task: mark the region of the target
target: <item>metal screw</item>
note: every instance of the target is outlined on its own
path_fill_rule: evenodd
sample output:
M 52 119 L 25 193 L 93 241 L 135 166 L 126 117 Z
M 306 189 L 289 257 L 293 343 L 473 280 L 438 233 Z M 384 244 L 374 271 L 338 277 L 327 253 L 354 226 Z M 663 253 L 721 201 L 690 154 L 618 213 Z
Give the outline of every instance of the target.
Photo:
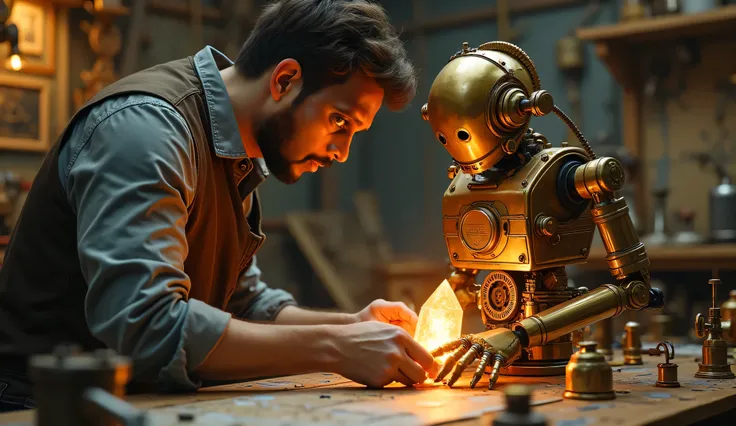
M 456 187 L 457 186 L 453 185 L 450 188 L 450 192 L 453 193 L 455 191 Z
M 541 156 L 541 160 L 545 162 L 549 160 L 549 158 L 548 154 L 544 154 Z
M 580 252 L 583 255 L 587 255 L 588 251 L 588 248 L 582 248 Z
M 519 258 L 519 262 L 524 263 L 526 259 L 526 258 L 525 254 L 521 253 L 523 254 L 520 254 L 518 260 Z
M 528 185 L 528 181 L 527 180 L 523 180 L 521 183 L 522 188 L 523 187 L 526 187 Z
M 457 253 L 453 253 L 452 256 L 454 260 L 457 260 L 459 257 Z

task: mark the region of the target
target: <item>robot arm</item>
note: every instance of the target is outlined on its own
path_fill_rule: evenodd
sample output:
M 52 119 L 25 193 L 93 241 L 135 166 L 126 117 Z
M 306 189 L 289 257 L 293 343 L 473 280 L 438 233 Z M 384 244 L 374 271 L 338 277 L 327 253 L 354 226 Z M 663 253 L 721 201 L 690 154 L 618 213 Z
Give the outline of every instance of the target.
M 569 187 L 570 196 L 593 200 L 592 213 L 607 254 L 606 258 L 611 274 L 618 280 L 616 285 L 606 284 L 582 296 L 556 306 L 538 314 L 524 319 L 515 327 L 516 331 L 524 335 L 528 346 L 539 345 L 601 320 L 621 314 L 625 310 L 640 310 L 646 308 L 660 308 L 663 304 L 662 291 L 650 287 L 648 270 L 649 262 L 644 245 L 639 239 L 633 225 L 625 199 L 615 193 L 624 183 L 623 167 L 615 158 L 604 157 L 587 162 L 570 172 Z

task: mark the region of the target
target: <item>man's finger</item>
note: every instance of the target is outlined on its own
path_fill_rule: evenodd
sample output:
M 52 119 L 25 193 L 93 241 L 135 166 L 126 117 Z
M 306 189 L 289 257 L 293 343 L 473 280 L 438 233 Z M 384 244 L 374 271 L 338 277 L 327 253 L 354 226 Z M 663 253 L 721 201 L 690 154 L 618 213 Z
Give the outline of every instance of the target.
M 427 379 L 427 375 L 424 369 L 408 356 L 406 356 L 399 365 L 398 370 L 405 375 L 415 383 L 422 383 Z
M 411 387 L 416 383 L 418 383 L 416 381 L 412 381 L 412 379 L 410 378 L 399 369 L 400 370 L 397 370 L 396 376 L 394 380 L 403 384 L 407 386 L 407 387 Z
M 415 340 L 410 337 L 406 340 L 405 349 L 408 355 L 425 370 L 430 377 L 435 377 L 439 371 L 441 366 L 439 364 L 431 354 Z

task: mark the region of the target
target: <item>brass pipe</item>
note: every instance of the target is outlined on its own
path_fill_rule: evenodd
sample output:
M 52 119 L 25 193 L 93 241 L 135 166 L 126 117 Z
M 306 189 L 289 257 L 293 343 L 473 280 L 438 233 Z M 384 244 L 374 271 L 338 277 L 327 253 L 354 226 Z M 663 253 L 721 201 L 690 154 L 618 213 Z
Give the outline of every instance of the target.
M 618 279 L 622 279 L 631 274 L 647 268 L 650 264 L 644 244 L 640 241 L 629 214 L 629 209 L 624 198 L 617 198 L 605 204 L 596 204 L 591 210 L 594 223 L 596 224 L 607 254 L 606 258 L 611 274 Z
M 629 296 L 624 288 L 614 285 L 606 284 L 584 295 L 555 306 L 519 322 L 514 328 L 523 328 L 528 338 L 528 347 L 542 345 L 601 320 L 619 315 L 627 308 Z M 626 288 L 633 289 L 634 285 Z

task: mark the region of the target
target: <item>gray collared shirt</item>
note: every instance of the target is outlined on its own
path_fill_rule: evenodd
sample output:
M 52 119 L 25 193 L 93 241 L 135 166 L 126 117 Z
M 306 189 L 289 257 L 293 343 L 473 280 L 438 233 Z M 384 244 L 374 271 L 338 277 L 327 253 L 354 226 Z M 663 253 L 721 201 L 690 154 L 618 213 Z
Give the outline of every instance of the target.
M 77 216 L 79 259 L 88 287 L 85 305 L 85 314 L 90 332 L 109 347 L 132 356 L 135 372 L 158 372 L 158 380 L 163 389 L 194 390 L 201 386 L 201 381 L 194 372 L 220 339 L 231 317 L 263 321 L 273 320 L 283 306 L 296 303 L 291 295 L 282 290 L 269 288 L 261 279 L 261 273 L 254 259 L 251 265 L 240 277 L 238 289 L 232 296 L 225 312 L 192 298 L 185 301 L 172 293 L 181 293 L 181 282 L 189 280 L 182 266 L 187 254 L 186 242 L 179 238 L 153 237 L 174 229 L 179 229 L 187 222 L 186 211 L 165 201 L 176 192 L 188 206 L 195 194 L 197 176 L 193 140 L 183 117 L 168 103 L 158 98 L 142 94 L 116 96 L 92 108 L 75 120 L 59 158 L 59 177 L 68 199 Z M 209 46 L 195 54 L 195 65 L 205 92 L 215 152 L 219 156 L 233 159 L 234 165 L 247 156 L 241 140 L 235 116 L 219 70 L 233 63 L 222 54 Z M 253 197 L 247 196 L 269 175 L 263 159 L 252 159 L 255 168 L 241 183 L 241 195 L 245 201 L 244 214 L 248 214 Z M 83 197 L 86 205 L 115 206 L 112 214 L 102 218 L 88 207 L 80 211 L 77 206 Z M 158 305 L 157 313 L 142 312 Z M 169 143 L 146 143 L 155 140 Z

